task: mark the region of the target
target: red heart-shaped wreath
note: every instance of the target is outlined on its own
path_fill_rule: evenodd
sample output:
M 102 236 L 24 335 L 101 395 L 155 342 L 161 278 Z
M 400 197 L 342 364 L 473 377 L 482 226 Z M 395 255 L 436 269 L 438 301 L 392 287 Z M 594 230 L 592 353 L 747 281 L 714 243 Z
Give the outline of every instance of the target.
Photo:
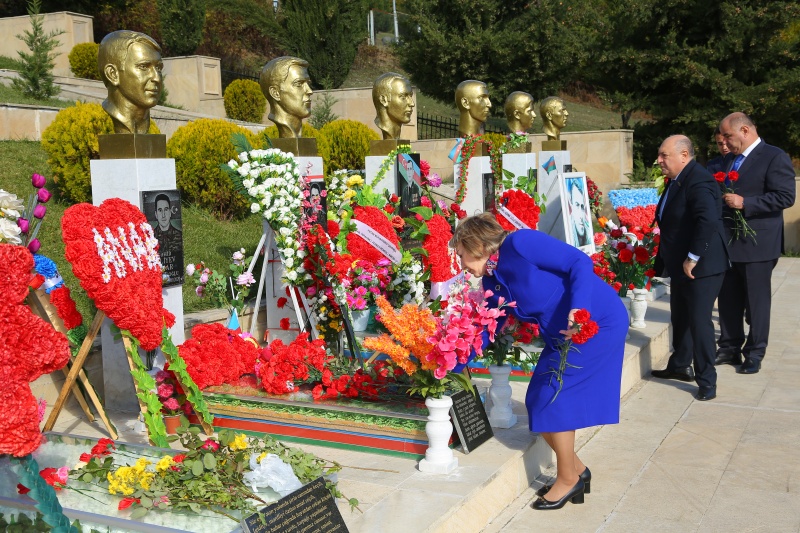
M 162 343 L 162 329 L 165 322 L 168 327 L 174 324 L 175 316 L 163 308 L 162 287 L 162 270 L 156 251 L 158 246 L 144 214 L 133 204 L 116 197 L 105 201 L 98 207 L 86 203 L 74 205 L 66 210 L 62 219 L 62 229 L 66 259 L 71 263 L 74 273 L 98 309 L 102 310 L 120 329 L 129 331 L 141 344 L 142 348 L 149 350 L 157 348 Z

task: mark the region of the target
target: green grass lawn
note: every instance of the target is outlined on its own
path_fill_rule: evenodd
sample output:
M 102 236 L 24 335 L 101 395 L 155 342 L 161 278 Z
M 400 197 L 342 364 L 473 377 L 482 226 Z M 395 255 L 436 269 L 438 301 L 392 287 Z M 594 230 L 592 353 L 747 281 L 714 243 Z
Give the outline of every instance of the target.
M 70 288 L 79 310 L 88 323 L 94 312 L 94 308 L 77 281 L 64 257 L 64 245 L 61 235 L 60 220 L 70 203 L 58 197 L 46 156 L 39 142 L 27 141 L 0 141 L 0 160 L 4 162 L 0 174 L 0 188 L 25 199 L 35 190 L 29 181 L 32 173 L 40 173 L 48 178 L 47 188 L 55 194 L 47 205 L 48 210 L 39 235 L 42 246 L 40 252 L 55 261 L 66 284 Z M 183 205 L 184 258 L 187 263 L 203 261 L 212 269 L 227 269 L 232 253 L 242 247 L 252 254 L 259 240 L 262 229 L 261 219 L 255 215 L 239 221 L 218 221 L 206 211 L 190 205 Z M 193 284 L 190 279 L 184 287 L 184 312 L 191 312 L 211 307 L 210 301 L 196 296 Z

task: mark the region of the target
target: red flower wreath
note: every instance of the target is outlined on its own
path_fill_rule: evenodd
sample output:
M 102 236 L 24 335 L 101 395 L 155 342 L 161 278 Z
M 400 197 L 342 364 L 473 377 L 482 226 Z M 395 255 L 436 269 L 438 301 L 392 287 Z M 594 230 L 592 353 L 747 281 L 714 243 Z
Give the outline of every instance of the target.
M 499 205 L 503 206 L 511 212 L 531 229 L 536 229 L 538 224 L 540 213 L 540 208 L 532 197 L 523 191 L 515 189 L 504 191 L 501 196 Z M 519 229 L 512 224 L 498 211 L 495 215 L 498 222 L 506 231 L 513 231 Z
M 0 243 L 0 293 L 4 296 L 0 300 L 0 381 L 3 385 L 0 389 L 0 454 L 10 454 L 21 457 L 29 454 L 38 448 L 41 442 L 37 402 L 28 384 L 42 375 L 63 367 L 70 358 L 69 343 L 64 335 L 57 332 L 22 303 L 28 293 L 28 285 L 35 262 L 26 247 Z
M 355 206 L 353 219 L 363 222 L 399 248 L 399 240 L 393 227 L 391 222 L 383 211 L 375 207 L 369 206 Z M 385 257 L 383 254 L 361 237 L 354 232 L 347 234 L 347 242 L 348 250 L 355 260 L 364 259 L 376 264 L 380 259 Z
M 50 294 L 50 301 L 56 308 L 58 315 L 62 320 L 68 331 L 81 325 L 83 321 L 82 317 L 78 311 L 75 303 L 71 296 L 70 290 L 64 285 L 53 290 Z
M 165 323 L 169 327 L 175 323 L 175 317 L 163 308 L 162 287 L 162 270 L 160 264 L 152 265 L 152 257 L 147 253 L 148 237 L 152 237 L 152 231 L 145 217 L 137 207 L 124 200 L 113 198 L 105 201 L 98 207 L 83 203 L 72 206 L 65 211 L 62 220 L 63 239 L 65 243 L 65 254 L 82 286 L 98 308 L 104 312 L 120 329 L 129 331 L 140 342 L 143 349 L 150 350 L 157 348 L 162 343 L 162 329 Z M 118 260 L 116 264 L 108 259 L 114 255 L 108 253 L 114 248 Z M 119 248 L 109 240 L 109 235 L 120 243 Z M 106 263 L 98 250 L 105 246 L 104 255 Z
M 449 252 L 449 242 L 452 237 L 451 227 L 447 221 L 443 216 L 435 214 L 426 224 L 430 234 L 425 237 L 422 244 L 423 248 L 429 253 L 422 258 L 424 268 L 430 270 L 430 281 L 435 283 L 449 280 L 454 276 L 453 269 L 457 272 L 458 268 L 454 266 L 452 257 Z

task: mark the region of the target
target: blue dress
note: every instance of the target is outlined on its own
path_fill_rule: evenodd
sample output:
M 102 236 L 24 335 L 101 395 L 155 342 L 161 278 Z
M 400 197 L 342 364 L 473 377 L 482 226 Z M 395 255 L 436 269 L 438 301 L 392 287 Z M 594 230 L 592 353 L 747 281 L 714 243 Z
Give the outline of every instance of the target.
M 580 250 L 536 230 L 518 230 L 508 235 L 500 247 L 497 267 L 493 273 L 482 278 L 483 288 L 494 292 L 488 304 L 496 308 L 498 296 L 517 303 L 517 308 L 505 308 L 520 321 L 538 323 L 545 346 L 531 379 L 526 397 L 530 431 L 539 432 L 558 432 L 619 422 L 621 375 L 628 321 L 628 315 L 617 293 L 594 273 L 592 260 Z M 584 344 L 574 344 L 567 357 L 568 366 L 563 375 L 563 386 L 559 393 L 553 370 L 558 369 L 560 356 L 555 344 L 564 338 L 558 331 L 567 329 L 568 316 L 571 309 L 587 309 L 600 328 L 598 333 Z

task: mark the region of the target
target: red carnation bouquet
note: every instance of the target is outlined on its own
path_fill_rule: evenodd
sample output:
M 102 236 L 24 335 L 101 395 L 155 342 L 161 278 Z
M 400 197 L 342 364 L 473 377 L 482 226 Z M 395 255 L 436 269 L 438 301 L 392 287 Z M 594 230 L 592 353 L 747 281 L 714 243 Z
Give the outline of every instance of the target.
M 356 206 L 353 210 L 353 219 L 357 220 L 364 223 L 389 241 L 398 249 L 399 241 L 395 230 L 385 212 L 378 208 L 371 206 Z M 355 232 L 351 232 L 346 236 L 348 252 L 356 259 L 364 259 L 376 264 L 381 259 L 386 257 L 380 251 Z
M 324 340 L 320 339 L 309 341 L 309 334 L 305 332 L 299 335 L 289 345 L 285 345 L 280 339 L 274 340 L 264 352 L 260 361 L 256 372 L 265 390 L 271 394 L 286 394 L 295 390 L 296 386 L 303 383 L 315 383 L 323 380 L 326 371 L 330 380 L 330 370 L 325 368 L 325 364 L 331 358 L 326 354 Z
M 732 230 L 733 234 L 731 240 L 745 239 L 750 236 L 755 243 L 756 232 L 751 228 L 745 219 L 741 209 L 731 209 L 733 216 L 733 226 Z M 727 173 L 721 171 L 714 174 L 714 178 L 718 183 L 723 194 L 735 194 L 732 185 L 739 180 L 739 175 L 737 171 L 732 170 Z
M 552 374 L 551 379 L 551 383 L 554 376 L 557 381 L 558 387 L 551 403 L 555 400 L 563 387 L 563 375 L 567 367 L 581 368 L 568 362 L 567 359 L 569 353 L 573 348 L 574 344 L 584 344 L 597 334 L 599 330 L 597 323 L 591 319 L 590 313 L 585 309 L 578 309 L 573 314 L 569 324 L 571 328 L 560 332 L 565 335 L 564 340 L 557 342 L 559 354 L 559 364 L 557 369 L 549 370 Z M 576 352 L 580 350 L 575 349 Z
M 459 272 L 459 268 L 454 260 L 454 255 L 449 252 L 449 242 L 452 237 L 452 231 L 450 225 L 445 217 L 435 213 L 426 223 L 428 233 L 424 239 L 422 245 L 427 254 L 422 257 L 423 267 L 430 272 L 430 283 L 436 283 L 448 281 Z

